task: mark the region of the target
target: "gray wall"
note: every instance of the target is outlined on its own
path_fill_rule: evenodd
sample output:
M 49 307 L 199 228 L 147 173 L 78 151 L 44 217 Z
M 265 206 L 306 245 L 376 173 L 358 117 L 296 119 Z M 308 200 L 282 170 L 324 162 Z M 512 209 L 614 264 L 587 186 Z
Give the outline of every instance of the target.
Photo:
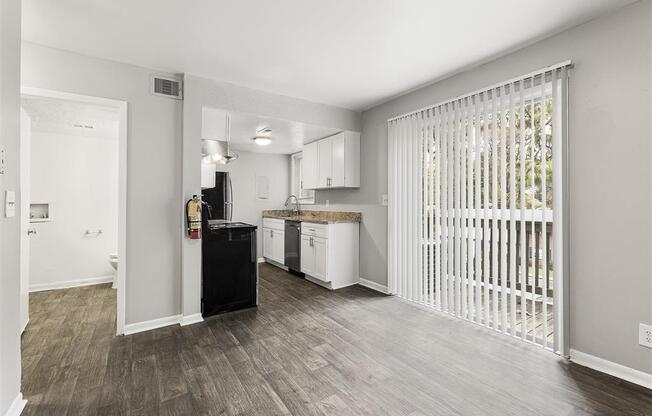
M 100 277 L 111 277 L 115 273 L 108 261 L 109 254 L 117 252 L 118 216 L 118 132 L 113 133 L 113 137 L 73 134 L 41 125 L 37 122 L 32 124 L 30 151 L 30 200 L 36 202 L 52 203 L 53 213 L 52 221 L 31 223 L 30 227 L 38 232 L 30 238 L 29 253 L 29 288 L 42 288 L 72 281 Z M 101 234 L 87 236 L 84 231 L 102 229 Z
M 89 57 L 23 42 L 22 85 L 127 101 L 129 122 L 128 135 L 127 224 L 126 305 L 126 324 L 134 323 L 178 314 L 180 309 L 180 254 L 181 202 L 179 198 L 181 186 L 181 101 L 156 96 L 149 93 L 150 75 L 154 70 Z
M 650 1 L 646 0 L 627 7 L 613 14 L 572 29 L 475 68 L 393 100 L 362 113 L 362 188 L 358 191 L 319 192 L 319 201 L 330 200 L 330 207 L 363 211 L 363 223 L 361 241 L 361 276 L 386 285 L 387 211 L 378 206 L 380 195 L 387 192 L 387 118 L 419 108 L 569 59 L 575 63 L 570 86 L 570 157 L 571 265 L 570 288 L 571 348 L 642 371 L 652 372 L 652 351 L 637 344 L 638 322 L 652 323 L 651 213 L 651 52 Z
M 6 173 L 0 176 L 0 258 L 0 415 L 4 415 L 17 397 L 20 391 L 21 369 L 20 352 L 19 287 L 20 283 L 19 274 L 20 255 L 19 251 L 20 221 L 19 168 L 19 144 L 20 76 L 20 0 L 1 0 L 0 5 L 0 100 L 0 145 L 4 146 L 6 151 Z M 12 218 L 5 218 L 5 190 L 16 191 L 17 199 L 16 216 Z
M 652 372 L 652 352 L 637 345 L 637 322 L 652 322 L 651 242 L 650 108 L 651 61 L 650 2 L 645 0 L 615 13 L 537 43 L 489 63 L 411 93 L 362 114 L 361 189 L 318 192 L 318 202 L 330 201 L 329 209 L 362 211 L 360 276 L 386 285 L 387 211 L 380 203 L 381 195 L 387 192 L 387 144 L 386 121 L 389 117 L 433 103 L 570 58 L 576 63 L 570 90 L 571 280 L 571 347 L 643 371 Z M 181 123 L 181 103 L 148 95 L 149 70 L 27 44 L 24 50 L 24 85 L 127 100 L 130 106 L 129 146 L 128 239 L 127 323 L 173 315 L 181 310 L 179 293 L 182 289 L 184 315 L 198 312 L 200 246 L 181 238 L 182 200 L 200 191 L 199 144 L 202 105 L 360 131 L 359 117 L 357 113 L 193 77 L 186 77 L 186 99 L 184 107 L 183 145 L 180 141 Z M 16 222 L 11 221 L 2 235 L 2 242 L 18 229 Z M 17 271 L 3 261 L 0 276 Z M 8 65 L 3 38 L 3 72 Z M 9 23 L 19 19 L 3 20 L 3 34 Z M 179 270 L 185 276 L 180 289 Z M 178 151 L 183 151 L 183 172 Z M 10 250 L 3 245 L 2 256 Z M 156 286 L 156 297 L 149 293 Z
M 127 249 L 126 324 L 135 323 L 180 314 L 188 315 L 199 312 L 200 243 L 183 238 L 183 201 L 200 192 L 200 145 L 202 105 L 353 130 L 360 130 L 360 114 L 351 111 L 190 76 L 186 77 L 184 102 L 156 96 L 149 93 L 150 75 L 159 71 L 91 57 L 23 42 L 22 85 L 27 86 L 127 101 L 129 105 L 127 219 Z M 191 289 L 182 285 L 182 266 L 184 272 L 195 277 Z
M 299 99 L 260 91 L 224 82 L 220 82 L 186 74 L 184 86 L 183 131 L 183 146 L 182 199 L 186 200 L 200 192 L 201 127 L 201 107 L 206 106 L 232 111 L 241 112 L 347 130 L 360 131 L 360 113 L 326 105 L 314 103 Z M 201 244 L 196 240 L 181 238 L 182 266 L 182 315 L 188 316 L 200 313 L 201 255 Z

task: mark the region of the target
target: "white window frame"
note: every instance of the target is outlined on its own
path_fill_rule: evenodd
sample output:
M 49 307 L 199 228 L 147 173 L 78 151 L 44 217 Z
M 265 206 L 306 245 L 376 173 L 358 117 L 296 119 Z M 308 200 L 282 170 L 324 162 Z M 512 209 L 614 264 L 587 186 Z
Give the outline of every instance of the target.
M 302 152 L 298 152 L 291 155 L 291 194 L 296 195 L 300 204 L 315 204 L 315 190 L 301 189 L 302 178 L 301 162 L 303 158 Z

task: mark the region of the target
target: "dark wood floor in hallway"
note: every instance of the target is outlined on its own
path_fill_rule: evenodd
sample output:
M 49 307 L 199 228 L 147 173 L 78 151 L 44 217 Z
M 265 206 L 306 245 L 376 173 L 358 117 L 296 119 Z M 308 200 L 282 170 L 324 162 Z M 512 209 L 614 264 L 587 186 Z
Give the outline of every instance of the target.
M 187 327 L 172 326 L 129 336 L 115 337 L 115 292 L 107 285 L 42 292 L 30 295 L 31 319 L 23 338 L 23 392 L 29 402 L 22 415 L 393 415 L 652 415 L 652 391 L 613 378 L 567 362 L 546 351 L 476 326 L 358 287 L 331 292 L 268 265 L 261 265 L 260 304 L 259 308 L 227 314 Z

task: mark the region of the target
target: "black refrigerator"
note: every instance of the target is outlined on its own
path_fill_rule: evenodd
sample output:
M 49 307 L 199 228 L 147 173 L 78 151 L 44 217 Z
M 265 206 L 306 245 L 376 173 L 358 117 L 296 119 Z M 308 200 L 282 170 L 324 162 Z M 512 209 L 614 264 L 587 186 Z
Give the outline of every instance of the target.
M 208 212 L 203 212 L 202 216 L 208 220 L 221 220 L 232 221 L 233 213 L 233 191 L 230 176 L 228 172 L 215 172 L 215 187 L 202 189 L 202 201 L 206 204 Z

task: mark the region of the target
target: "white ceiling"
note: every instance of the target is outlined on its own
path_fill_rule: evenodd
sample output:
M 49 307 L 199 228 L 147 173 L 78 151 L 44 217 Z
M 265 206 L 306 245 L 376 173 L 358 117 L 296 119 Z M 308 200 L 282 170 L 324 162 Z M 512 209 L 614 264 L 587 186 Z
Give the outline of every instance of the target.
M 553 0 L 539 1 L 505 0 L 376 0 L 337 1 L 317 0 L 189 0 L 23 0 L 23 38 L 29 41 L 85 54 L 172 72 L 186 72 L 239 84 L 248 87 L 333 105 L 359 110 L 483 60 L 611 11 L 636 0 Z
M 88 137 L 93 137 L 111 139 L 117 139 L 119 130 L 119 112 L 115 108 L 65 100 L 37 97 L 24 97 L 21 104 L 30 118 L 32 131 L 37 131 Z
M 272 118 L 249 114 L 230 112 L 231 126 L 231 138 L 230 147 L 235 150 L 263 153 L 290 154 L 300 151 L 303 144 L 338 133 L 341 130 L 334 128 L 317 126 L 298 122 Z M 272 130 L 270 135 L 272 142 L 266 146 L 260 146 L 254 143 L 253 139 L 262 128 L 268 128 Z

